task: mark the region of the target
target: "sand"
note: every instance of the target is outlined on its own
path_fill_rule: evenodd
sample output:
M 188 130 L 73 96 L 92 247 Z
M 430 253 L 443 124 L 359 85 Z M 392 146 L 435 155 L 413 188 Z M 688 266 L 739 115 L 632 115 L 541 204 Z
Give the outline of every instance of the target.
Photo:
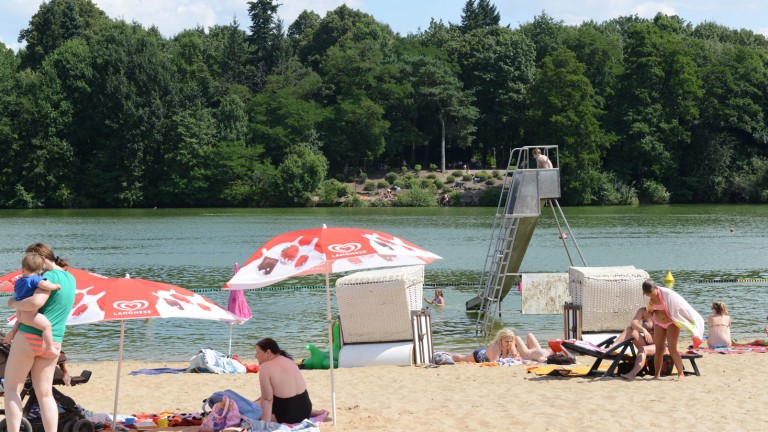
M 527 366 L 487 367 L 465 364 L 424 367 L 379 366 L 336 370 L 337 424 L 323 423 L 321 430 L 336 431 L 541 430 L 586 430 L 590 428 L 615 431 L 663 429 L 670 430 L 761 430 L 765 427 L 763 415 L 768 402 L 768 354 L 753 353 L 725 355 L 708 353 L 697 361 L 703 376 L 688 376 L 681 383 L 670 377 L 654 380 L 642 378 L 630 382 L 619 378 L 539 377 L 527 372 Z M 186 367 L 186 363 L 163 363 L 125 361 L 123 365 L 118 410 L 120 414 L 175 412 L 200 412 L 203 399 L 218 390 L 231 389 L 251 398 L 259 397 L 257 374 L 231 375 L 195 374 L 191 373 L 129 376 L 129 372 L 143 368 Z M 84 385 L 60 389 L 85 408 L 97 412 L 112 412 L 117 363 L 113 362 L 69 364 L 74 374 L 85 368 L 93 372 L 91 381 Z M 331 409 L 329 370 L 304 370 L 304 374 L 315 407 Z M 579 357 L 579 362 L 591 364 L 591 357 Z M 245 363 L 255 363 L 255 358 L 244 358 Z

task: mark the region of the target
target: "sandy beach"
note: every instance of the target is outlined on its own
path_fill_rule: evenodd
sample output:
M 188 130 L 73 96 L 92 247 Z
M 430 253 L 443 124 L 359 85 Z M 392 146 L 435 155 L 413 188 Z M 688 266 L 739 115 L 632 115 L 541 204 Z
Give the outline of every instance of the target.
M 703 376 L 688 376 L 681 383 L 670 377 L 654 380 L 642 378 L 630 382 L 620 378 L 540 377 L 526 371 L 528 366 L 486 367 L 470 364 L 447 365 L 436 367 L 410 367 L 382 366 L 336 370 L 337 426 L 325 422 L 320 429 L 334 431 L 543 430 L 584 430 L 595 427 L 613 431 L 650 430 L 654 428 L 712 430 L 763 430 L 763 416 L 768 399 L 767 353 L 724 354 L 706 354 L 697 362 Z M 258 378 L 256 374 L 230 375 L 195 374 L 128 375 L 132 371 L 144 368 L 182 368 L 189 364 L 125 361 L 122 367 L 119 406 L 119 414 L 177 412 L 200 412 L 203 399 L 218 390 L 232 389 L 250 398 L 258 398 Z M 91 370 L 93 374 L 90 383 L 69 388 L 58 387 L 87 410 L 112 413 L 117 362 L 70 363 L 70 370 L 76 374 L 83 369 Z M 329 370 L 304 370 L 304 374 L 315 407 L 331 409 Z M 579 363 L 592 364 L 592 357 L 579 357 Z M 245 363 L 255 363 L 254 358 L 243 358 Z

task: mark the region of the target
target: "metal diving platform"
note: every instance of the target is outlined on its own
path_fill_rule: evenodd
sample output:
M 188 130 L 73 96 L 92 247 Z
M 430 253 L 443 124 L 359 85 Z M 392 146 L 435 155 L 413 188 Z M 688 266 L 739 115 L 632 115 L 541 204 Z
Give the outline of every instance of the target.
M 501 190 L 484 269 L 481 279 L 479 295 L 466 302 L 466 311 L 478 311 L 476 333 L 486 335 L 493 326 L 501 302 L 513 287 L 517 287 L 520 280 L 519 269 L 534 232 L 543 207 L 550 206 L 569 259 L 573 264 L 566 240 L 569 235 L 586 267 L 584 259 L 557 200 L 560 196 L 560 170 L 558 146 L 552 145 L 518 147 L 511 152 Z M 551 161 L 552 168 L 547 167 L 539 168 L 533 149 L 537 149 Z M 569 232 L 566 236 L 564 229 Z

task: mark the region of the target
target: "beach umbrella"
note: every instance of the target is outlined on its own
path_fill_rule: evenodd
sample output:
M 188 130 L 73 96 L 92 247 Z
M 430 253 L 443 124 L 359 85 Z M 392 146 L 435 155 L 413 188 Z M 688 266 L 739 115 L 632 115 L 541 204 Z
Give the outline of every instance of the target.
M 227 310 L 236 316 L 243 319 L 243 320 L 237 323 L 241 325 L 246 321 L 252 317 L 252 313 L 242 290 L 231 290 L 229 294 L 228 305 Z M 228 355 L 231 356 L 232 336 L 232 329 L 236 323 L 230 323 L 229 327 L 229 350 Z M 239 267 L 235 262 L 234 269 L 234 274 L 238 273 Z
M 13 292 L 13 285 L 16 281 L 16 280 L 22 276 L 22 270 L 16 270 L 16 271 L 0 276 L 0 291 L 5 292 Z M 105 276 L 85 270 L 69 267 L 66 270 L 73 275 L 78 282 L 79 283 L 93 279 L 103 279 L 107 277 Z M 10 285 L 2 283 L 7 281 Z
M 93 277 L 84 275 L 83 280 L 77 279 L 77 288 L 74 306 L 67 321 L 67 325 L 73 325 L 120 320 L 121 324 L 112 430 L 115 430 L 117 414 L 125 328 L 125 321 L 132 319 L 161 318 L 184 318 L 214 320 L 229 323 L 242 320 L 209 299 L 179 286 L 143 279 L 126 277 L 121 278 Z M 8 319 L 10 325 L 15 321 L 15 315 Z
M 327 228 L 324 224 L 323 227 L 284 233 L 272 238 L 251 255 L 244 265 L 227 283 L 224 289 L 236 290 L 261 288 L 292 277 L 313 274 L 325 274 L 326 292 L 326 305 L 328 328 L 328 351 L 330 355 L 330 365 L 334 365 L 329 274 L 334 273 L 384 267 L 428 264 L 440 257 L 420 247 L 387 233 L 368 229 L 354 228 Z M 336 404 L 334 382 L 334 368 L 330 366 L 331 394 L 334 426 L 336 423 Z

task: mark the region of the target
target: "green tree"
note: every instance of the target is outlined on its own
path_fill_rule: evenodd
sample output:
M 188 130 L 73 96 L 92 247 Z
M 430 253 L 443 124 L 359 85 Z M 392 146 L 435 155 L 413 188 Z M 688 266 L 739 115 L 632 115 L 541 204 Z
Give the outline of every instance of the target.
M 385 103 L 390 97 L 384 89 L 390 87 L 397 77 L 397 71 L 384 61 L 384 53 L 376 40 L 365 40 L 360 42 L 347 42 L 330 48 L 322 61 L 321 70 L 324 81 L 334 92 L 328 97 L 329 107 L 333 112 L 332 118 L 325 122 L 323 128 L 325 140 L 333 151 L 331 161 L 338 168 L 345 170 L 351 165 L 356 166 L 372 161 L 379 157 L 384 151 L 384 139 L 390 124 L 385 117 Z
M 27 69 L 23 70 L 15 81 L 16 91 L 10 93 L 11 98 L 3 98 L 11 104 L 2 108 L 10 118 L 10 134 L 6 133 L 2 142 L 5 152 L 2 173 L 3 184 L 0 188 L 1 206 L 17 208 L 68 207 L 73 203 L 73 183 L 75 172 L 72 168 L 73 162 L 73 150 L 70 144 L 61 138 L 65 129 L 71 120 L 71 107 L 66 100 L 53 70 L 48 64 L 44 63 L 38 71 Z
M 202 29 L 198 29 L 182 31 L 171 40 L 168 48 L 174 68 L 178 75 L 179 92 L 183 105 L 192 106 L 203 100 L 207 101 L 214 100 L 218 95 L 215 77 L 206 59 L 207 55 L 205 43 L 206 36 Z
M 232 23 L 220 29 L 223 40 L 219 60 L 221 77 L 225 85 L 237 84 L 247 86 L 253 89 L 258 89 L 261 85 L 264 76 L 258 74 L 255 66 L 249 61 L 253 55 L 251 46 L 247 42 L 247 34 L 239 28 L 239 23 L 234 17 Z
M 563 21 L 558 21 L 553 18 L 544 12 L 534 18 L 533 22 L 524 25 L 519 29 L 534 43 L 536 54 L 536 64 L 540 66 L 543 59 L 561 47 L 568 32 L 568 28 L 564 26 Z
M 15 125 L 11 117 L 16 113 L 19 84 L 19 78 L 16 70 L 19 64 L 18 60 L 11 49 L 8 49 L 0 42 L 0 151 L 6 157 L 6 162 L 0 165 L 0 206 L 6 207 L 15 195 L 15 183 L 17 179 L 17 175 L 14 169 L 14 164 L 8 163 L 14 151 L 19 145 L 15 130 Z
M 320 25 L 321 18 L 316 12 L 304 10 L 299 15 L 294 22 L 289 25 L 287 33 L 287 37 L 292 47 L 292 51 L 296 53 L 307 51 L 307 47 L 312 41 L 314 33 Z
M 154 205 L 164 202 L 158 188 L 164 173 L 167 152 L 178 150 L 178 144 L 168 136 L 177 129 L 172 117 L 178 112 L 178 78 L 173 70 L 171 58 L 166 50 L 161 35 L 147 31 L 137 24 L 131 25 L 118 21 L 105 28 L 96 39 L 90 52 L 93 73 L 88 81 L 89 97 L 77 109 L 83 118 L 88 118 L 87 128 L 89 135 L 74 143 L 83 168 L 91 175 L 79 177 L 82 189 L 88 191 L 89 205 L 106 206 L 133 206 Z
M 703 94 L 700 104 L 701 120 L 694 126 L 690 154 L 696 155 L 696 162 L 681 166 L 681 177 L 690 193 L 683 198 L 696 202 L 707 201 L 723 202 L 731 200 L 731 178 L 755 156 L 768 156 L 766 148 L 766 121 L 765 108 L 761 105 L 768 85 L 768 72 L 758 49 L 708 40 L 700 45 L 696 58 L 701 69 Z M 754 198 L 756 194 L 745 194 Z
M 419 56 L 405 59 L 411 68 L 412 83 L 420 107 L 439 123 L 439 132 L 441 171 L 446 173 L 446 148 L 448 139 L 457 146 L 464 147 L 471 141 L 472 134 L 475 130 L 474 123 L 478 116 L 478 111 L 472 104 L 474 98 L 470 93 L 464 90 L 463 86 L 456 73 L 445 62 L 426 56 Z
M 26 42 L 25 49 L 21 52 L 22 62 L 25 67 L 39 68 L 45 57 L 67 41 L 76 38 L 91 38 L 100 26 L 108 21 L 107 15 L 90 0 L 51 0 L 41 4 L 38 10 L 32 17 L 28 27 L 20 31 L 18 42 Z
M 286 151 L 292 144 L 304 141 L 320 127 L 321 123 L 330 117 L 330 111 L 318 103 L 323 91 L 323 83 L 319 76 L 309 68 L 304 67 L 295 60 L 279 67 L 275 74 L 269 77 L 263 91 L 255 96 L 248 106 L 247 110 L 249 117 L 247 141 L 250 146 L 262 148 L 276 162 L 282 161 Z
M 253 60 L 263 76 L 269 75 L 276 66 L 288 56 L 286 51 L 288 44 L 284 31 L 282 22 L 277 15 L 279 4 L 272 0 L 248 1 L 248 13 L 251 20 L 250 33 L 248 40 L 252 48 Z
M 623 65 L 622 37 L 615 27 L 608 25 L 597 25 L 593 21 L 581 24 L 576 31 L 567 33 L 563 44 L 574 53 L 578 61 L 586 66 L 585 75 L 589 80 L 598 95 L 606 102 L 612 100 Z
M 686 45 L 681 36 L 662 32 L 660 28 L 666 26 L 647 21 L 628 24 L 625 46 L 625 67 L 621 77 L 613 112 L 620 117 L 613 125 L 618 125 L 619 144 L 609 156 L 609 166 L 628 182 L 639 182 L 645 179 L 658 180 L 667 187 L 676 181 L 680 156 L 690 152 L 690 128 L 698 118 L 697 101 L 701 94 L 701 84 L 690 47 Z M 664 22 L 663 17 L 657 17 L 657 21 Z M 672 190 L 674 198 L 675 189 L 673 185 Z
M 500 16 L 495 5 L 492 5 L 489 0 L 478 0 L 477 4 L 472 0 L 467 0 L 462 10 L 461 23 L 459 27 L 463 33 L 468 33 L 475 30 L 491 27 L 498 26 L 500 21 Z
M 508 149 L 520 143 L 521 124 L 525 111 L 525 96 L 535 77 L 535 56 L 533 44 L 521 32 L 499 27 L 491 27 L 466 34 L 466 42 L 459 56 L 459 63 L 465 88 L 474 94 L 476 99 L 475 105 L 479 110 L 475 148 L 478 154 L 488 156 L 497 148 L 500 155 Z
M 303 206 L 310 202 L 312 196 L 326 176 L 328 169 L 327 161 L 318 147 L 319 144 L 313 136 L 308 142 L 292 146 L 277 170 L 278 187 L 283 205 Z
M 559 146 L 563 189 L 563 201 L 569 204 L 583 205 L 592 203 L 597 198 L 600 179 L 601 160 L 611 143 L 611 137 L 603 132 L 599 121 L 603 113 L 600 109 L 600 103 L 589 81 L 584 75 L 586 67 L 577 61 L 573 52 L 563 48 L 556 51 L 542 61 L 542 68 L 529 94 L 529 111 L 527 119 L 526 138 L 533 143 L 555 144 Z

